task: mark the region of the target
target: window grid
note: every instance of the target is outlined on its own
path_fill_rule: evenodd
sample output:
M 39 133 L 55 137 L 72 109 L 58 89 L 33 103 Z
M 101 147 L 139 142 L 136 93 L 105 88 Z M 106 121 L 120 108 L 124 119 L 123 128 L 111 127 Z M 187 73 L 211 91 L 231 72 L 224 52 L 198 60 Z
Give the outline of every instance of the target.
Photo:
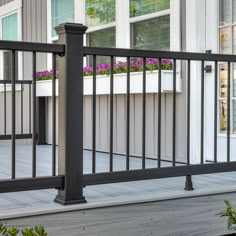
M 236 54 L 236 0 L 219 0 L 219 21 L 218 25 L 219 35 L 219 52 L 223 54 Z M 227 127 L 227 63 L 221 63 L 219 70 L 219 101 L 219 133 L 226 133 Z M 236 70 L 236 64 L 232 64 L 231 69 L 231 92 L 230 90 L 231 98 L 230 106 L 231 114 L 231 123 L 230 125 L 232 133 L 236 133 Z

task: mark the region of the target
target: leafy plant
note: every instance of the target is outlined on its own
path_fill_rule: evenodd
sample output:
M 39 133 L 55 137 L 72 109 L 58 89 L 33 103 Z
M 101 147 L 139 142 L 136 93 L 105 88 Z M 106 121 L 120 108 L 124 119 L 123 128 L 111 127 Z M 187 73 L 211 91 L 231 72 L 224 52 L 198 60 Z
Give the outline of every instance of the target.
M 228 200 L 224 200 L 225 205 L 226 203 L 227 208 L 218 214 L 222 217 L 226 217 L 228 218 L 227 221 L 227 229 L 230 230 L 236 230 L 236 227 L 232 226 L 236 224 L 236 211 L 233 207 L 230 201 Z
M 21 232 L 21 235 L 24 236 L 48 236 L 48 235 L 43 226 L 36 226 L 33 228 L 27 228 L 23 229 L 20 231 L 18 228 L 14 227 L 9 227 L 1 223 L 0 226 L 0 236 L 20 236 L 19 233 Z

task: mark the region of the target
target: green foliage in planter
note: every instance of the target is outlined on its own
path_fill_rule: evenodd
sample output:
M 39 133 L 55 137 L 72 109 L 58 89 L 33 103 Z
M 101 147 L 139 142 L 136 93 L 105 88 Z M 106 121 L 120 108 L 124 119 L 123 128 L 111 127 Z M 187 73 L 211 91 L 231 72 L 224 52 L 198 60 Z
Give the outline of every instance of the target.
M 21 230 L 21 232 L 18 228 L 14 227 L 9 227 L 3 224 L 0 224 L 0 236 L 33 236 L 48 236 L 48 235 L 43 226 L 36 226 L 33 228 L 27 228 Z
M 223 217 L 227 217 L 227 226 L 228 230 L 236 230 L 236 227 L 232 226 L 235 225 L 236 225 L 236 209 L 234 209 L 230 201 L 228 200 L 224 200 L 224 202 L 226 205 L 226 209 L 219 213 L 220 216 Z

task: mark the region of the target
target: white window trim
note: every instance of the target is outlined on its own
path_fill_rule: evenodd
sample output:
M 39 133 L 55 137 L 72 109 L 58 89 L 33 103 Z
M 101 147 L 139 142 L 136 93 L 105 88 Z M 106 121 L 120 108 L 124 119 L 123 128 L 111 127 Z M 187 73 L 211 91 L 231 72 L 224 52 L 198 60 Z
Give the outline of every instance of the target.
M 18 41 L 22 41 L 22 0 L 15 0 L 11 2 L 0 7 L 0 39 L 2 39 L 2 19 L 11 15 L 16 14 L 17 14 L 18 34 Z M 21 80 L 23 79 L 23 59 L 22 52 L 18 52 L 18 79 Z M 1 50 L 0 55 L 0 68 L 2 68 L 3 68 L 3 54 Z M 1 69 L 0 72 L 0 78 L 2 81 L 3 77 L 3 70 Z
M 130 17 L 129 6 L 129 0 L 116 0 L 116 21 L 114 22 L 97 26 L 89 27 L 86 33 L 89 33 L 113 27 L 116 27 L 116 48 L 130 48 L 131 44 L 130 36 L 131 38 L 130 25 L 133 23 L 158 17 L 166 15 L 170 15 L 170 50 L 179 51 L 181 50 L 180 35 L 180 0 L 170 0 L 170 9 L 165 10 L 136 17 Z M 74 0 L 75 7 L 74 16 L 75 22 L 78 23 L 85 24 L 85 0 Z M 56 40 L 58 40 L 58 36 L 54 37 L 51 37 L 51 0 L 47 0 L 47 13 L 48 37 L 47 42 L 51 43 Z M 51 59 L 51 55 L 48 55 L 48 68 L 52 67 Z M 85 34 L 84 41 L 84 45 L 86 45 L 87 40 Z M 126 14 L 123 13 L 126 12 Z

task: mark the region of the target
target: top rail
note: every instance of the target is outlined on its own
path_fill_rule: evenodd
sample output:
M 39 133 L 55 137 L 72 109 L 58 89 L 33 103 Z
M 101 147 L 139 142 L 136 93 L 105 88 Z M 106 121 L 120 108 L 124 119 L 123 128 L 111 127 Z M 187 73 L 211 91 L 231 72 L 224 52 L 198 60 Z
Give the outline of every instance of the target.
M 65 51 L 65 45 L 59 44 L 38 43 L 26 42 L 12 41 L 0 40 L 0 50 L 8 50 L 27 51 L 32 51 L 50 53 L 58 53 L 56 54 L 64 53 Z
M 236 55 L 214 54 L 199 53 L 191 52 L 187 52 L 167 51 L 163 51 L 141 50 L 132 49 L 110 48 L 106 48 L 88 47 L 84 47 L 84 56 L 89 55 L 105 56 L 126 57 L 132 57 L 153 58 L 157 58 L 174 59 L 181 60 L 206 61 L 210 61 L 231 62 L 236 62 Z

